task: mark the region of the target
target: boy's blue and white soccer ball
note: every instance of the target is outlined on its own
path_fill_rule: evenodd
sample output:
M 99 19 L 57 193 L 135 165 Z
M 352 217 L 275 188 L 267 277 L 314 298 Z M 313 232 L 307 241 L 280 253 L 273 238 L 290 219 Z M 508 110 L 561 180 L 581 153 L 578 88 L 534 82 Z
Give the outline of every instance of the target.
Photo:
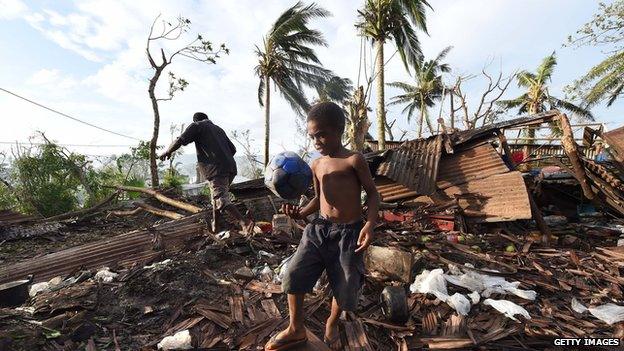
M 312 182 L 312 173 L 311 169 L 305 161 L 295 153 L 290 151 L 286 151 L 278 154 L 270 161 L 265 170 L 265 184 L 273 193 L 282 198 L 287 199 L 295 199 L 306 192 Z

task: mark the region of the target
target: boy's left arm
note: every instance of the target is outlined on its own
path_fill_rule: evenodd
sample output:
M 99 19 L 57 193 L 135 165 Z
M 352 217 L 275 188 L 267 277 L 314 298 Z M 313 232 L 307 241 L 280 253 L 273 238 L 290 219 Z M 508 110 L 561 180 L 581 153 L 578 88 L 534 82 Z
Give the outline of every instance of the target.
M 368 209 L 367 216 L 367 220 L 359 235 L 357 252 L 365 250 L 371 243 L 374 237 L 374 230 L 377 220 L 380 200 L 380 196 L 376 188 L 367 162 L 361 153 L 357 153 L 355 156 L 354 168 L 363 188 L 367 195 L 367 205 Z

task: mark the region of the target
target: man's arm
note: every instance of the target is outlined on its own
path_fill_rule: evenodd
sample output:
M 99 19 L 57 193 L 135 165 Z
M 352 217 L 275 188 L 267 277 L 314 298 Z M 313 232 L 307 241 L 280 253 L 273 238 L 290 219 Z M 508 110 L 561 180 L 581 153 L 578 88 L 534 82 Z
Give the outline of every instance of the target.
M 186 129 L 167 149 L 167 150 L 158 157 L 163 161 L 170 158 L 172 154 L 182 146 L 194 141 L 197 128 L 197 123 L 191 123 Z
M 313 177 L 313 181 L 315 196 L 305 206 L 301 208 L 288 204 L 283 204 L 282 211 L 290 217 L 296 219 L 304 219 L 311 214 L 318 211 L 320 207 L 319 187 L 318 180 L 316 177 L 316 165 L 318 161 L 314 160 L 311 165 Z
M 355 250 L 358 252 L 366 249 L 372 241 L 379 210 L 380 196 L 376 188 L 367 163 L 364 157 L 361 153 L 356 153 L 353 166 L 358 177 L 367 195 L 367 200 L 366 202 L 368 210 L 367 215 L 367 221 L 361 231 L 358 241 L 359 247 Z

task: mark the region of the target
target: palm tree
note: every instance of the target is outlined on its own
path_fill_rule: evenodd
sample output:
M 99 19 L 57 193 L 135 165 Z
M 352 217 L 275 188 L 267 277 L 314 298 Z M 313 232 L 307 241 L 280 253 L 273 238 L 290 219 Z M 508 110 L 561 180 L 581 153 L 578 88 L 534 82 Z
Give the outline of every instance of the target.
M 397 82 L 389 83 L 388 86 L 394 87 L 402 90 L 403 94 L 392 97 L 391 105 L 402 104 L 407 104 L 402 113 L 407 112 L 409 122 L 415 109 L 419 110 L 420 114 L 418 125 L 418 138 L 422 137 L 423 121 L 426 121 L 429 130 L 433 135 L 433 127 L 428 115 L 428 108 L 434 106 L 435 102 L 443 98 L 444 91 L 444 87 L 442 79 L 442 74 L 451 70 L 449 65 L 440 61 L 446 57 L 452 47 L 447 47 L 440 52 L 435 59 L 422 63 L 417 62 L 414 66 L 415 85 L 402 82 Z
M 314 88 L 318 88 L 333 76 L 332 72 L 321 67 L 319 59 L 310 45 L 328 46 L 322 34 L 318 30 L 309 29 L 307 25 L 309 20 L 319 17 L 326 17 L 331 14 L 313 3 L 306 6 L 298 2 L 281 14 L 263 39 L 263 44 L 261 48 L 256 46 L 256 53 L 259 59 L 259 63 L 255 68 L 255 73 L 260 79 L 258 90 L 258 96 L 259 104 L 265 108 L 265 132 L 264 165 L 268 164 L 269 158 L 270 114 L 270 81 L 272 80 L 276 88 L 298 114 L 302 114 L 310 107 L 303 91 L 304 85 Z
M 518 108 L 518 114 L 528 113 L 529 114 L 535 114 L 553 109 L 561 109 L 586 119 L 593 120 L 593 116 L 590 111 L 571 102 L 551 96 L 547 84 L 551 79 L 555 67 L 557 63 L 554 51 L 552 54 L 544 58 L 542 62 L 537 68 L 536 72 L 521 71 L 516 76 L 518 83 L 518 87 L 527 89 L 527 91 L 515 99 L 509 100 L 502 100 L 497 103 L 506 110 Z M 535 139 L 535 129 L 529 127 L 525 134 L 529 140 Z
M 330 79 L 321 85 L 316 88 L 318 96 L 317 101 L 322 102 L 330 101 L 342 104 L 351 97 L 351 93 L 353 89 L 352 83 L 350 79 L 335 76 Z
M 574 89 L 580 90 L 587 86 L 593 84 L 586 93 L 582 94 L 583 100 L 589 105 L 593 105 L 607 98 L 607 106 L 611 106 L 618 97 L 624 93 L 624 50 L 609 57 L 597 65 L 591 68 L 589 72 L 575 83 Z
M 407 70 L 409 64 L 414 65 L 421 60 L 422 55 L 416 29 L 420 29 L 427 34 L 425 7 L 432 8 L 426 0 L 367 0 L 363 10 L 359 11 L 360 20 L 356 25 L 364 36 L 371 39 L 376 51 L 375 64 L 377 104 L 376 108 L 379 149 L 385 149 L 385 125 L 386 127 L 384 92 L 384 43 L 389 39 L 393 40 Z

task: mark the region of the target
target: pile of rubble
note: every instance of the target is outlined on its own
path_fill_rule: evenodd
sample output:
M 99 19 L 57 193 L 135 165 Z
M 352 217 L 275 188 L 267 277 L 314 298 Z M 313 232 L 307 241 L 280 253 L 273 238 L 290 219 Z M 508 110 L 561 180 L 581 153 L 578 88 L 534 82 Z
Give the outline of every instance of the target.
M 552 346 L 555 337 L 624 337 L 624 281 L 620 268 L 624 266 L 624 196 L 621 140 L 616 137 L 621 131 L 586 130 L 586 146 L 570 142 L 568 119 L 555 110 L 464 132 L 444 133 L 429 138 L 407 142 L 391 150 L 366 155 L 383 201 L 377 238 L 366 254 L 367 276 L 358 312 L 342 315 L 341 337 L 344 350 L 373 350 L 462 349 L 479 347 L 487 349 L 543 349 Z M 213 214 L 204 212 L 205 198 L 186 198 L 145 189 L 127 188 L 118 191 L 141 191 L 145 197 L 118 205 L 108 201 L 93 210 L 44 220 L 6 212 L 0 215 L 0 265 L 0 317 L 0 350 L 45 350 L 164 349 L 257 350 L 288 321 L 286 297 L 281 291 L 281 276 L 299 240 L 304 223 L 294 223 L 277 213 L 283 200 L 271 195 L 259 179 L 231 187 L 241 209 L 254 217 L 264 233 L 246 237 L 234 230 L 211 232 L 207 223 Z M 501 130 L 558 121 L 562 125 L 564 154 L 554 156 L 537 172 L 523 168 L 527 160 L 515 158 Z M 321 341 L 332 295 L 323 276 L 305 303 L 310 340 L 307 350 L 328 350 Z M 582 148 L 589 147 L 597 137 L 610 143 L 611 161 L 597 162 L 584 156 Z M 29 253 L 24 247 L 42 245 L 49 253 L 35 248 Z

